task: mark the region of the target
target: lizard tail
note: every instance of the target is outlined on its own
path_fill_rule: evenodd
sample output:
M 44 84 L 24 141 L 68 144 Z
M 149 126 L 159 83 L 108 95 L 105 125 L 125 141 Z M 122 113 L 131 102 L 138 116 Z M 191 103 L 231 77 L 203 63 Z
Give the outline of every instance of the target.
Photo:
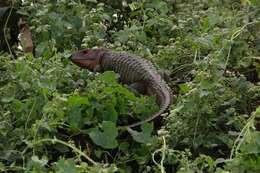
M 143 124 L 147 122 L 149 122 L 160 116 L 162 114 L 168 109 L 171 103 L 171 91 L 170 93 L 169 89 L 165 89 L 167 90 L 161 90 L 160 94 L 158 94 L 157 99 L 158 103 L 159 101 L 160 110 L 156 113 L 146 119 L 130 125 L 124 126 L 126 128 L 130 128 L 138 126 Z

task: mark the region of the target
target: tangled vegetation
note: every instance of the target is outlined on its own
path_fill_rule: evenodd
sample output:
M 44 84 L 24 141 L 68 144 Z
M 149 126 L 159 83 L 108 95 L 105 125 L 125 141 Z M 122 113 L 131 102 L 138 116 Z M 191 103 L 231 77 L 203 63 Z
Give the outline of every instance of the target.
M 19 8 L 18 12 L 26 17 L 32 31 L 35 48 L 35 55 L 25 54 L 14 44 L 12 49 L 18 57 L 14 60 L 8 52 L 0 52 L 0 172 L 31 172 L 100 173 L 160 172 L 195 173 L 255 173 L 260 172 L 260 56 L 260 1 L 256 0 L 129 0 L 118 1 L 110 0 L 26 0 L 12 4 Z M 150 60 L 160 69 L 165 70 L 169 75 L 169 84 L 174 94 L 174 101 L 160 126 L 152 123 L 147 123 L 136 129 L 124 129 L 119 127 L 130 122 L 143 119 L 158 110 L 154 97 L 136 96 L 123 85 L 118 82 L 118 75 L 112 72 L 106 72 L 102 74 L 95 74 L 77 67 L 70 62 L 68 58 L 72 52 L 86 47 L 104 47 L 117 51 L 127 51 Z

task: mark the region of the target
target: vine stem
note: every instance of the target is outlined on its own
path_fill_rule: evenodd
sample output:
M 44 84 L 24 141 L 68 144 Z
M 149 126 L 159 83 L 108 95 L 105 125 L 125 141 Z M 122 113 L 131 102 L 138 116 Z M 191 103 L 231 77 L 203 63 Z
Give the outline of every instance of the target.
M 11 1 L 12 5 L 11 3 L 11 8 L 7 17 L 6 22 L 5 20 L 4 31 L 4 38 L 8 48 L 8 50 L 11 56 L 13 57 L 13 56 L 10 45 L 7 38 L 6 34 L 6 30 L 7 28 L 8 22 L 11 16 L 13 10 L 14 4 L 13 0 Z
M 162 148 L 156 150 L 152 155 L 152 161 L 158 166 L 161 171 L 161 173 L 166 173 L 165 170 L 163 163 L 164 163 L 166 150 L 166 141 L 164 136 L 162 136 L 163 141 L 163 145 Z M 162 157 L 160 162 L 159 164 L 156 160 L 155 162 L 155 154 L 157 153 L 160 152 L 162 153 Z
M 70 144 L 61 140 L 55 138 L 53 139 L 49 138 L 45 138 L 45 139 L 38 140 L 37 142 L 33 143 L 33 145 L 37 145 L 37 144 L 49 142 L 54 143 L 59 143 L 66 146 L 70 148 L 76 152 L 80 155 L 84 157 L 86 159 L 91 163 L 94 165 L 95 165 L 99 164 L 93 160 L 83 152 L 81 150 Z
M 257 114 L 253 114 L 248 120 L 246 124 L 242 129 L 235 141 L 233 145 L 229 159 L 231 160 L 235 155 L 237 155 L 239 149 L 242 144 L 245 140 L 245 139 L 248 135 L 250 133 L 249 130 L 250 132 L 250 127 L 253 127 L 254 126 L 254 122 L 256 115 Z
M 225 64 L 224 69 L 225 72 L 227 67 L 227 66 L 230 56 L 232 48 L 232 46 L 234 39 L 236 39 L 243 31 L 247 26 L 254 24 L 259 23 L 260 21 L 253 21 L 255 22 L 250 22 L 246 24 L 239 29 L 233 33 L 229 41 L 230 41 L 230 46 L 228 52 L 228 53 Z

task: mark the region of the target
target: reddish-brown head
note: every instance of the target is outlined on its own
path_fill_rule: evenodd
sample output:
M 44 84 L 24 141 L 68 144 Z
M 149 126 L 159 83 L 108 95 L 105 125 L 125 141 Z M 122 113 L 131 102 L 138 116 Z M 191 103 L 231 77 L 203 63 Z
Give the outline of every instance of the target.
M 79 66 L 83 68 L 85 68 L 91 71 L 99 71 L 100 69 L 101 58 L 102 59 L 104 54 L 106 50 L 104 49 L 86 49 L 79 51 L 72 54 L 70 58 L 72 62 Z

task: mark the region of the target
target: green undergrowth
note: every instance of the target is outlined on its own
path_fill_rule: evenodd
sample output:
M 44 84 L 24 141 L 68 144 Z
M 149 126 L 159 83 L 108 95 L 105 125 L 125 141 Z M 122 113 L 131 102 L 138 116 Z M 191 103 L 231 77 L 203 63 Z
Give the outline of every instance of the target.
M 150 149 L 146 144 L 156 142 L 152 136 L 153 126 L 150 124 L 144 124 L 141 131 L 130 130 L 128 135 L 125 129 L 120 129 L 119 125 L 126 125 L 131 123 L 127 121 L 131 116 L 134 121 L 143 119 L 158 110 L 154 98 L 143 97 L 137 97 L 126 88 L 118 83 L 118 76 L 112 72 L 108 72 L 98 75 L 89 74 L 68 63 L 68 59 L 64 58 L 60 53 L 50 59 L 35 59 L 31 56 L 23 57 L 11 63 L 9 56 L 1 56 L 2 65 L 1 86 L 0 94 L 1 98 L 1 155 L 2 163 L 8 164 L 9 159 L 14 159 L 17 164 L 19 163 L 35 171 L 47 171 L 45 167 L 49 160 L 59 160 L 60 156 L 64 155 L 73 156 L 80 158 L 81 152 L 86 153 L 99 160 L 118 155 L 116 160 L 123 162 L 126 158 L 124 157 L 138 148 L 142 148 L 147 153 Z M 58 163 L 63 164 L 68 161 L 61 159 Z M 67 162 L 72 164 L 73 160 Z M 81 149 L 74 149 L 79 146 Z
M 26 15 L 32 32 L 35 46 L 35 56 L 25 55 L 15 46 L 12 47 L 18 58 L 14 61 L 5 53 L 1 53 L 0 62 L 0 172 L 70 172 L 74 173 L 93 172 L 122 173 L 141 172 L 214 173 L 256 173 L 260 171 L 260 135 L 259 130 L 260 108 L 260 3 L 256 0 L 174 0 L 147 0 L 137 1 L 89 0 L 85 1 L 73 0 L 44 0 L 37 2 L 29 0 L 22 3 L 19 12 Z M 163 69 L 168 75 L 167 82 L 174 92 L 173 102 L 162 122 L 147 123 L 138 128 L 126 129 L 120 126 L 144 119 L 158 110 L 154 97 L 136 96 L 118 81 L 119 76 L 112 72 L 97 74 L 78 68 L 67 59 L 72 52 L 86 47 L 104 47 L 117 51 L 124 51 L 138 55 L 152 61 L 158 69 Z

